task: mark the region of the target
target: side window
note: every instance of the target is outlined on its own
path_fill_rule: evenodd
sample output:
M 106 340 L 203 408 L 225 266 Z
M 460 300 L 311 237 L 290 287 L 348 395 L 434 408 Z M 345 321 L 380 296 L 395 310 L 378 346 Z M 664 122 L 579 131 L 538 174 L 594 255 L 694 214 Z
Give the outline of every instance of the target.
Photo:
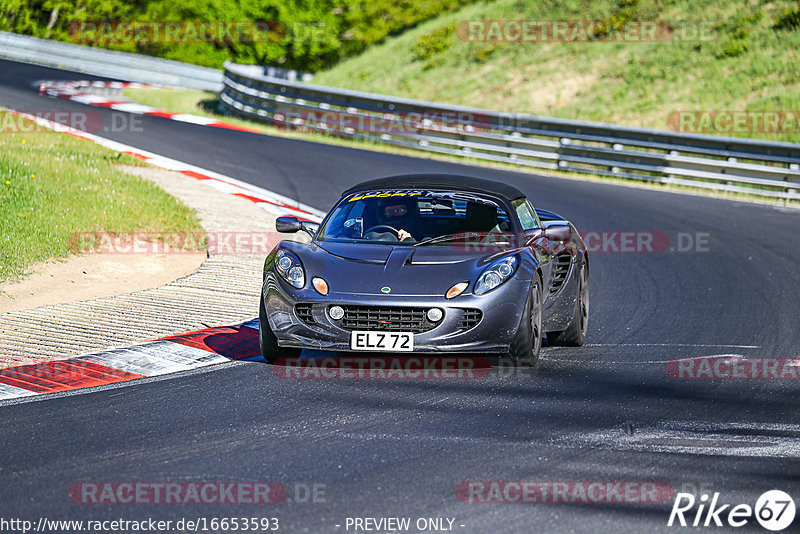
M 523 230 L 528 230 L 540 227 L 540 224 L 535 212 L 528 201 L 524 199 L 518 199 L 513 202 L 516 212 L 522 226 Z

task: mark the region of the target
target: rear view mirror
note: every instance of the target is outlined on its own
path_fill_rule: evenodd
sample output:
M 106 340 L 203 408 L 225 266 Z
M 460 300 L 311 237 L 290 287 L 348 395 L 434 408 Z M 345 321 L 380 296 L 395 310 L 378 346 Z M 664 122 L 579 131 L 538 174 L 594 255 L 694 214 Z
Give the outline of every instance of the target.
M 536 244 L 544 235 L 544 228 L 535 228 L 530 230 L 526 230 L 524 233 L 524 242 L 525 246 L 532 246 Z
M 549 225 L 544 229 L 544 236 L 550 241 L 562 241 L 562 242 L 570 240 L 572 232 L 571 227 L 569 224 L 558 223 Z
M 307 234 L 313 238 L 315 237 L 318 230 L 319 230 L 320 224 L 315 222 L 307 221 L 301 221 L 300 224 L 301 230 L 305 231 Z
M 277 232 L 284 233 L 295 233 L 302 229 L 301 223 L 296 217 L 292 216 L 283 216 L 276 219 L 276 228 Z
M 363 232 L 364 228 L 363 223 L 363 218 L 353 218 L 345 221 L 343 225 L 348 237 L 353 238 L 361 239 L 363 236 Z

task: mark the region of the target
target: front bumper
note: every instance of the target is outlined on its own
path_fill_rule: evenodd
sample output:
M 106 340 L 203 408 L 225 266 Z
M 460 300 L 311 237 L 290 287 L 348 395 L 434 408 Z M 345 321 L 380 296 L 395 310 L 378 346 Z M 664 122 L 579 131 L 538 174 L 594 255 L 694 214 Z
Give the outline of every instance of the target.
M 436 307 L 444 311 L 444 317 L 436 326 L 427 331 L 414 334 L 414 352 L 465 352 L 506 353 L 519 327 L 528 297 L 529 283 L 513 278 L 495 290 L 483 296 L 463 295 L 449 300 L 441 296 L 426 296 L 330 294 L 323 297 L 311 289 L 295 290 L 268 274 L 262 289 L 262 296 L 270 325 L 281 347 L 290 347 L 337 351 L 350 351 L 350 330 L 342 327 L 328 316 L 328 307 L 335 304 L 390 307 L 394 306 L 427 308 Z M 464 310 L 469 308 L 478 309 L 482 312 L 481 321 L 473 328 L 464 331 L 458 327 Z M 309 324 L 297 315 L 295 307 L 297 303 L 312 304 L 313 324 Z

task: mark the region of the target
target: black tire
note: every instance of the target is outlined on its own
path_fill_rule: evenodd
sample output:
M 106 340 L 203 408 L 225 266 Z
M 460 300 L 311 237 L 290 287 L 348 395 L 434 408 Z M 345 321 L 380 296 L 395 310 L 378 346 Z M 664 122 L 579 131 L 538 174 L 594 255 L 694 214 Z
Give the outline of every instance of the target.
M 285 348 L 278 345 L 277 339 L 269 324 L 264 306 L 263 298 L 261 298 L 259 309 L 259 342 L 262 355 L 267 362 L 272 363 L 281 358 L 288 358 L 297 357 L 301 354 L 301 349 L 293 348 Z
M 585 341 L 588 327 L 589 309 L 589 295 L 588 268 L 584 258 L 578 277 L 578 284 L 574 314 L 570 323 L 566 329 L 562 331 L 552 332 L 547 333 L 548 344 L 555 346 L 568 346 L 575 347 L 582 346 Z
M 542 325 L 543 295 L 541 278 L 537 275 L 534 279 L 524 313 L 517 333 L 511 344 L 508 356 L 514 365 L 535 366 L 538 360 L 542 344 Z

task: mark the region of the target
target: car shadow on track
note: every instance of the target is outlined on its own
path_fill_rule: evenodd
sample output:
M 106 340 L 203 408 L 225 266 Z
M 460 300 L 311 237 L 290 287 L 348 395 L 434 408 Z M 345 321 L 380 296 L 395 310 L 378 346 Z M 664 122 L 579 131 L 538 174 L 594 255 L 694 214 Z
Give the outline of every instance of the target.
M 494 354 L 454 353 L 449 352 L 428 353 L 350 352 L 341 352 L 312 349 L 304 349 L 297 358 L 288 359 L 280 359 L 271 364 L 275 367 L 288 366 L 312 369 L 321 366 L 334 367 L 340 369 L 365 368 L 377 370 L 388 369 L 415 371 L 435 369 L 440 370 L 474 370 L 482 376 L 491 371 L 495 372 L 499 370 L 532 373 L 533 369 L 527 361 L 516 365 L 507 357 Z M 239 325 L 171 337 L 171 341 L 201 349 L 237 361 L 250 361 L 256 363 L 268 363 L 261 354 L 258 336 L 258 320 Z M 547 346 L 546 339 L 542 345 Z

